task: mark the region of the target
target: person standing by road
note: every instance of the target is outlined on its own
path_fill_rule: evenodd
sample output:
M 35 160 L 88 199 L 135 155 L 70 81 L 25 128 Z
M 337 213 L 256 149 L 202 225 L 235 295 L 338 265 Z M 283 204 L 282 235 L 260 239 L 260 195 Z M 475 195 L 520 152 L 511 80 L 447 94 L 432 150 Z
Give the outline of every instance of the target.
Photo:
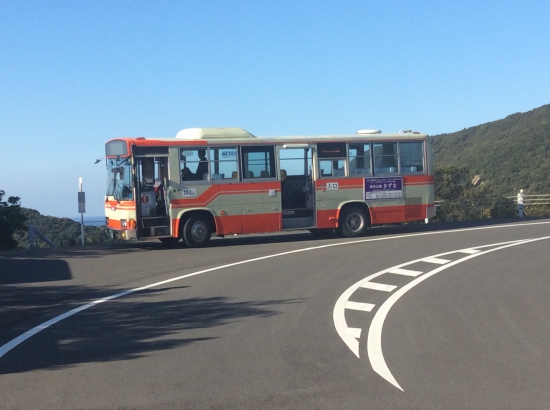
M 519 218 L 523 218 L 524 216 L 524 193 L 523 195 L 524 190 L 522 189 L 521 188 L 519 192 L 517 195 L 517 200 L 518 208 Z

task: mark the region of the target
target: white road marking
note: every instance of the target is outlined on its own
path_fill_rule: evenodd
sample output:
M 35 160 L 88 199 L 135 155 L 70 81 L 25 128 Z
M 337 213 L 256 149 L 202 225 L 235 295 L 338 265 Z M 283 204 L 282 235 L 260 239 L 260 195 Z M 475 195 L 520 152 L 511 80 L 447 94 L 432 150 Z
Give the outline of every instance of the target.
M 141 287 L 125 291 L 102 299 L 96 300 L 53 318 L 33 328 L 0 347 L 0 358 L 20 344 L 31 337 L 53 325 L 75 314 L 101 303 L 130 294 L 202 274 L 244 264 L 292 254 L 339 246 L 353 245 L 362 243 L 383 241 L 409 238 L 421 236 L 458 233 L 470 231 L 493 229 L 517 228 L 519 226 L 525 226 L 550 224 L 550 222 L 529 222 L 504 225 L 499 225 L 471 228 L 466 228 L 449 231 L 443 231 L 425 232 L 413 234 L 408 234 L 378 238 L 370 238 L 304 248 L 241 261 L 207 269 L 198 271 Z M 354 340 L 357 344 L 357 357 L 359 357 L 358 350 L 358 342 Z
M 459 251 L 459 252 L 467 254 L 475 254 L 481 251 L 477 250 L 478 249 L 463 249 Z
M 347 330 L 350 336 L 356 339 L 359 339 L 361 334 L 362 329 L 358 328 L 348 328 Z
M 362 311 L 370 312 L 375 306 L 374 304 L 348 301 L 346 304 L 345 308 L 348 309 Z
M 388 292 L 392 292 L 398 286 L 384 284 L 373 282 L 364 282 L 366 283 L 362 283 L 360 287 L 362 288 L 380 291 Z
M 436 264 L 438 264 L 442 265 L 447 263 L 451 261 L 450 260 L 432 257 L 427 257 L 429 258 L 424 258 L 420 261 Z
M 349 297 L 360 287 L 364 286 L 369 280 L 386 273 L 401 270 L 403 266 L 411 265 L 420 261 L 427 262 L 431 260 L 433 264 L 441 264 L 442 256 L 458 253 L 464 253 L 468 255 L 457 260 L 451 261 L 418 277 L 392 294 L 379 308 L 376 312 L 369 328 L 367 340 L 367 353 L 373 370 L 390 383 L 403 391 L 388 368 L 383 355 L 381 343 L 383 325 L 388 312 L 398 299 L 415 286 L 430 277 L 448 268 L 478 256 L 510 247 L 542 240 L 550 239 L 550 235 L 542 238 L 512 241 L 480 246 L 475 249 L 471 248 L 453 251 L 411 261 L 373 274 L 351 286 L 341 295 L 336 304 L 333 313 L 333 317 L 336 329 L 341 338 L 355 355 L 359 358 L 359 343 L 358 338 L 350 339 L 347 335 L 347 324 L 343 307 L 347 305 Z M 482 252 L 481 248 L 492 247 Z
M 415 277 L 423 273 L 424 272 L 411 270 L 406 269 L 397 268 L 393 269 L 387 270 L 387 273 L 397 274 L 399 275 Z

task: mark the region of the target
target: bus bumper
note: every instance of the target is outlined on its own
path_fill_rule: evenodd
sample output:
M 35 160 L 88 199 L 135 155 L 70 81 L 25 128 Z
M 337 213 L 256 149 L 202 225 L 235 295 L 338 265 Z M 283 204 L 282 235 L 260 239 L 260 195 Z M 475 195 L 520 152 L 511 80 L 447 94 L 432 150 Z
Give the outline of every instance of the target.
M 108 229 L 109 237 L 112 239 L 131 240 L 135 240 L 137 239 L 137 235 L 136 230 L 120 230 Z

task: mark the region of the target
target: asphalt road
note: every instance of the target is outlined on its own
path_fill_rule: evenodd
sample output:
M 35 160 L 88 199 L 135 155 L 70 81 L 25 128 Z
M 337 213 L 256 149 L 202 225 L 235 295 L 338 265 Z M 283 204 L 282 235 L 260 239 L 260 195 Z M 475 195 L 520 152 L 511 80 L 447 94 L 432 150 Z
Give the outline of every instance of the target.
M 550 220 L 533 220 L 499 225 L 416 225 L 373 229 L 368 237 L 352 240 L 335 237 L 319 238 L 304 233 L 215 239 L 207 249 L 165 248 L 155 243 L 72 248 L 0 253 L 0 409 L 475 409 L 550 409 Z M 375 370 L 383 362 L 396 384 Z M 381 352 L 373 353 L 371 341 L 379 332 Z M 352 289 L 377 273 L 369 282 L 386 285 L 383 291 L 370 284 Z M 356 353 L 346 342 L 356 341 Z

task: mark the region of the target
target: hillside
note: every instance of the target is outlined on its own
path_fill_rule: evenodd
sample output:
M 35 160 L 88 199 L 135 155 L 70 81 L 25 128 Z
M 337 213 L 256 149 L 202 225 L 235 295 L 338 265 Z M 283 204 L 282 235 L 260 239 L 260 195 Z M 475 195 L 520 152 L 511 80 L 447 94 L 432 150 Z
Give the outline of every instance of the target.
M 27 218 L 26 225 L 32 224 L 36 227 L 57 246 L 69 246 L 81 244 L 81 229 L 80 224 L 68 218 L 59 218 L 51 216 L 44 216 L 34 209 L 21 208 L 22 214 Z M 101 243 L 109 241 L 106 231 L 103 227 L 89 226 L 85 226 L 85 244 Z M 14 238 L 18 243 L 18 248 L 29 248 L 29 235 L 28 230 L 15 233 Z M 35 235 L 35 247 L 47 247 L 48 245 Z
M 495 195 L 504 196 L 514 195 L 521 188 L 527 189 L 529 194 L 550 194 L 550 104 L 525 113 L 517 113 L 500 120 L 468 128 L 455 133 L 438 135 L 433 137 L 434 158 L 437 165 L 444 165 L 465 166 L 470 169 L 471 175 L 480 174 L 483 182 Z

